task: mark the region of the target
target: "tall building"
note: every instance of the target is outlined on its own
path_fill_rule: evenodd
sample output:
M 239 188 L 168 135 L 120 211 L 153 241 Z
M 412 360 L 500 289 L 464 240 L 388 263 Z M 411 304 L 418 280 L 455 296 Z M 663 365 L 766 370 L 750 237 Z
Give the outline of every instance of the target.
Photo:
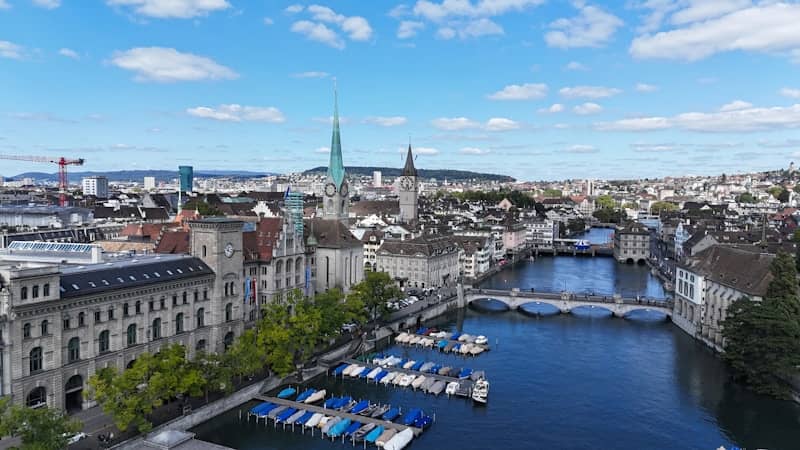
M 418 199 L 417 176 L 417 171 L 414 165 L 413 155 L 410 143 L 409 145 L 404 168 L 398 180 L 398 188 L 400 212 L 399 216 L 400 222 L 409 222 L 418 219 Z
M 457 281 L 460 273 L 459 254 L 459 249 L 452 240 L 446 237 L 421 236 L 411 240 L 385 240 L 376 252 L 376 258 L 375 271 L 386 272 L 403 287 L 418 287 L 423 288 L 445 286 Z
M 145 176 L 144 179 L 144 189 L 149 191 L 150 190 L 154 190 L 156 186 L 155 179 L 155 177 L 149 176 Z
M 326 183 L 324 189 L 324 199 L 323 210 L 325 219 L 336 219 L 340 220 L 348 218 L 349 198 L 349 188 L 343 163 L 340 134 L 338 108 L 338 94 L 335 89 L 333 127 L 330 156 L 327 172 Z
M 373 171 L 373 187 L 381 187 L 382 185 L 382 172 L 380 171 Z
M 187 193 L 193 191 L 193 166 L 179 166 L 179 170 L 180 188 L 181 192 Z
M 93 176 L 89 177 L 82 178 L 82 190 L 84 195 L 91 195 L 102 199 L 108 198 L 108 179 L 104 176 Z

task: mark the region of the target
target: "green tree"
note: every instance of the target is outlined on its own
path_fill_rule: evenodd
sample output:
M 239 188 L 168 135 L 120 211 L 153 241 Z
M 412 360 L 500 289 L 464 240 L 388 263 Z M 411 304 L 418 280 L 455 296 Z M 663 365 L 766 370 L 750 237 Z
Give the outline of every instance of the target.
M 662 212 L 672 212 L 678 210 L 678 206 L 673 203 L 664 201 L 660 201 L 653 204 L 650 209 L 652 214 L 658 215 Z
M 737 197 L 737 199 L 736 199 L 738 203 L 756 203 L 757 199 L 750 193 L 749 192 L 745 192 Z
M 543 194 L 541 194 L 545 197 L 554 198 L 561 198 L 562 196 L 562 191 L 557 189 L 549 188 L 543 190 Z
M 784 189 L 780 186 L 775 185 L 777 186 L 773 186 L 768 189 L 767 188 L 767 192 L 775 198 L 778 199 L 779 196 Z
M 789 202 L 791 194 L 789 193 L 791 192 L 786 189 L 782 189 L 782 191 L 778 194 L 777 198 L 780 202 L 785 203 Z
M 0 436 L 18 436 L 22 443 L 21 450 L 58 450 L 66 448 L 69 437 L 80 430 L 82 426 L 81 422 L 70 418 L 59 411 L 45 407 L 34 409 L 18 405 L 11 405 L 9 397 L 0 398 Z
M 609 195 L 600 195 L 595 200 L 596 207 L 599 209 L 615 209 L 617 205 L 616 201 Z
M 206 202 L 200 199 L 193 199 L 183 204 L 183 209 L 188 210 L 196 210 L 202 216 L 220 216 L 224 215 L 220 210 Z
M 291 314 L 288 305 L 284 304 L 283 299 L 276 298 L 262 309 L 263 316 L 258 325 L 259 330 L 257 336 L 259 346 L 265 350 L 265 362 L 276 375 L 283 377 L 293 372 L 294 368 L 291 347 L 292 334 L 289 321 Z
M 201 375 L 206 381 L 204 389 L 204 395 L 207 403 L 209 399 L 209 394 L 212 390 L 227 393 L 233 392 L 233 370 L 225 359 L 222 354 L 201 352 L 195 356 L 193 363 Z
M 602 208 L 594 211 L 593 216 L 599 221 L 603 223 L 620 223 L 624 221 L 625 217 L 625 213 L 621 211 L 607 208 Z
M 799 183 L 794 186 L 793 191 L 796 193 L 800 193 L 800 183 Z
M 390 300 L 400 298 L 402 293 L 387 272 L 371 272 L 365 274 L 364 280 L 352 287 L 348 299 L 354 302 L 358 302 L 364 305 L 369 313 L 369 318 L 375 319 L 380 315 L 382 316 L 388 313 L 388 309 L 385 304 Z
M 265 348 L 259 345 L 257 335 L 255 329 L 249 329 L 242 333 L 228 349 L 223 356 L 223 361 L 227 367 L 231 368 L 233 374 L 239 377 L 250 376 L 255 374 L 264 368 Z
M 786 381 L 797 373 L 797 368 L 800 363 L 800 300 L 798 296 L 797 269 L 791 256 L 781 253 L 776 257 L 771 266 L 772 278 L 763 301 L 756 302 L 744 297 L 736 301 L 728 308 L 728 316 L 724 322 L 722 331 L 726 343 L 724 357 L 732 367 L 735 378 L 745 383 L 756 392 L 781 398 L 789 398 L 790 390 Z
M 639 205 L 633 202 L 626 202 L 623 206 L 624 209 L 639 209 Z

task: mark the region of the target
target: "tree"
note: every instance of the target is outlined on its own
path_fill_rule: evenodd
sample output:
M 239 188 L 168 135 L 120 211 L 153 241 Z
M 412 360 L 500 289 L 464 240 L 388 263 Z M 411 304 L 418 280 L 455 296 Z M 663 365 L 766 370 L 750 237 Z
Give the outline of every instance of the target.
M 800 194 L 800 183 L 799 183 L 794 186 L 793 191 Z
M 756 203 L 757 199 L 750 193 L 749 192 L 745 192 L 737 197 L 736 201 L 739 203 Z
M 230 362 L 225 360 L 222 354 L 201 352 L 196 355 L 193 363 L 201 375 L 206 381 L 204 388 L 204 394 L 206 402 L 208 402 L 210 391 L 216 391 L 228 393 L 233 392 L 233 385 L 232 381 L 233 375 L 233 369 L 227 364 Z
M 193 199 L 183 204 L 183 209 L 188 210 L 196 210 L 202 216 L 220 216 L 224 215 L 221 211 L 207 202 L 199 199 Z
M 388 313 L 388 309 L 385 304 L 390 300 L 402 297 L 402 293 L 387 272 L 371 272 L 365 274 L 364 279 L 359 283 L 353 286 L 348 297 L 349 301 L 358 302 L 364 305 L 369 313 L 369 318 L 375 319 L 379 315 L 384 315 Z
M 775 198 L 778 199 L 779 196 L 783 190 L 784 189 L 780 186 L 773 186 L 768 189 L 767 188 L 767 192 Z
M 795 244 L 795 262 L 797 270 L 800 271 L 800 228 L 798 228 L 794 231 L 792 239 Z
M 626 202 L 623 206 L 624 209 L 639 209 L 639 205 L 633 202 Z
M 728 308 L 728 316 L 724 322 L 722 331 L 726 343 L 724 357 L 733 369 L 734 378 L 742 381 L 756 392 L 781 398 L 788 398 L 791 393 L 786 381 L 795 375 L 800 361 L 800 297 L 798 297 L 797 270 L 795 263 L 790 255 L 780 253 L 771 264 L 772 278 L 763 301 L 757 302 L 744 297 L 736 301 Z
M 45 407 L 34 409 L 18 405 L 11 405 L 9 397 L 0 398 L 0 436 L 18 436 L 22 442 L 21 450 L 58 450 L 66 448 L 69 437 L 81 430 L 82 426 L 81 422 L 70 418 L 59 411 Z
M 603 208 L 597 210 L 593 212 L 593 216 L 599 221 L 603 223 L 620 223 L 624 221 L 625 215 L 622 211 L 607 208 Z
M 786 189 L 782 189 L 780 193 L 778 194 L 777 198 L 780 202 L 785 203 L 789 202 L 791 195 L 790 191 Z
M 548 188 L 543 190 L 543 195 L 544 197 L 555 198 L 561 198 L 562 196 L 562 191 L 558 189 Z
M 651 207 L 651 214 L 657 215 L 663 212 L 672 212 L 678 210 L 678 206 L 673 203 L 664 201 L 660 201 L 654 203 Z
M 595 203 L 598 209 L 612 209 L 616 208 L 617 204 L 615 200 L 609 195 L 600 195 L 595 199 Z
M 259 345 L 257 335 L 255 329 L 249 329 L 242 333 L 228 349 L 223 356 L 222 360 L 227 367 L 231 368 L 233 374 L 239 377 L 250 376 L 255 374 L 265 367 L 264 360 L 266 355 L 265 348 Z

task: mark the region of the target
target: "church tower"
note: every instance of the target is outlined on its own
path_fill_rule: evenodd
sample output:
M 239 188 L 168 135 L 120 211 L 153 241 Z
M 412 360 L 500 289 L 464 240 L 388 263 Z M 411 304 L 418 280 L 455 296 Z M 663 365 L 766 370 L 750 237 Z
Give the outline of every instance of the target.
M 339 124 L 338 105 L 338 93 L 335 87 L 334 94 L 334 109 L 332 138 L 329 163 L 327 173 L 326 183 L 324 189 L 323 215 L 325 219 L 332 219 L 340 220 L 348 218 L 349 198 L 349 188 L 346 178 L 342 155 Z
M 400 214 L 399 218 L 401 222 L 409 222 L 418 219 L 418 199 L 417 176 L 417 171 L 414 165 L 414 160 L 412 152 L 411 145 L 409 144 L 405 165 L 398 182 L 399 204 L 399 208 Z

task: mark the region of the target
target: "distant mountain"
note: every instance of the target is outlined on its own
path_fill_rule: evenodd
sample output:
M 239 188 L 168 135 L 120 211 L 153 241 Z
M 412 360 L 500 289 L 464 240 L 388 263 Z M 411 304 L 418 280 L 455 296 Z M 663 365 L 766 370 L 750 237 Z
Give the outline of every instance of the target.
M 445 169 L 418 169 L 418 175 L 422 178 L 434 178 L 438 180 L 458 181 L 473 180 L 479 180 L 505 182 L 512 182 L 516 181 L 513 177 L 502 175 L 482 173 L 469 171 Z M 345 169 L 348 174 L 360 176 L 372 176 L 374 171 L 380 171 L 383 176 L 394 177 L 401 175 L 402 168 L 376 167 L 346 167 Z M 303 172 L 305 174 L 324 173 L 328 170 L 326 166 L 319 166 Z
M 172 180 L 178 178 L 178 172 L 166 170 L 123 170 L 120 171 L 68 172 L 69 181 L 72 183 L 79 183 L 83 177 L 94 176 L 106 176 L 111 182 L 132 181 L 143 182 L 143 178 L 147 176 L 155 177 L 157 182 L 163 181 L 167 182 Z M 265 172 L 258 172 L 238 170 L 195 170 L 194 178 L 223 177 L 253 178 L 274 175 L 273 173 Z M 13 177 L 13 179 L 30 178 L 40 182 L 56 182 L 58 179 L 58 173 L 26 172 Z

